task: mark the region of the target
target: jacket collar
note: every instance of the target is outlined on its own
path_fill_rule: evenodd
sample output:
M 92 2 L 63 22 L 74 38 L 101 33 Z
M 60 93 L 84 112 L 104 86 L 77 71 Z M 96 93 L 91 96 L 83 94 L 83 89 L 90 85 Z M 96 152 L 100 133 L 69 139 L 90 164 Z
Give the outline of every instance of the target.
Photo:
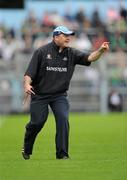
M 56 49 L 58 51 L 59 51 L 59 47 L 60 48 L 53 40 L 52 43 L 52 44 L 55 50 Z

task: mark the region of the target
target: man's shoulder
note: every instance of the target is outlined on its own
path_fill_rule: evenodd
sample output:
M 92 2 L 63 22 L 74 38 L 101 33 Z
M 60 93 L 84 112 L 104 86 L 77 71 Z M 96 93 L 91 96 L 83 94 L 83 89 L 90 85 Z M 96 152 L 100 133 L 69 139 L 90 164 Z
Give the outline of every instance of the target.
M 38 48 L 37 51 L 42 52 L 48 50 L 52 45 L 51 41 L 50 43 L 48 43 Z
M 76 51 L 80 51 L 80 50 L 73 47 L 68 47 L 68 50 L 73 53 L 78 52 Z
M 88 51 L 82 50 L 72 47 L 69 48 L 69 49 L 71 53 L 76 54 L 82 54 L 86 55 L 90 54 Z
M 74 53 L 75 49 L 76 48 L 70 47 L 66 48 L 68 49 L 69 53 Z

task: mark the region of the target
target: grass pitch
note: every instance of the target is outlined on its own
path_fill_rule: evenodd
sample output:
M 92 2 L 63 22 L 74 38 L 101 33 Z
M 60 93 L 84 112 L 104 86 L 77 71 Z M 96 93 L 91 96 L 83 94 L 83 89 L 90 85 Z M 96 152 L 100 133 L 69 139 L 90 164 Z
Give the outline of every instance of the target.
M 70 114 L 70 145 L 69 152 L 71 159 L 67 160 L 56 160 L 55 157 L 55 123 L 54 119 L 52 115 L 49 116 L 48 120 L 40 134 L 38 136 L 34 148 L 33 154 L 30 160 L 26 161 L 22 158 L 21 153 L 25 128 L 25 124 L 26 124 L 29 118 L 27 115 L 9 116 L 1 116 L 0 119 L 0 180 L 57 180 L 55 179 L 64 180 L 127 180 L 127 114 L 111 114 L 107 115 L 93 114 L 82 114 L 76 113 L 74 114 Z

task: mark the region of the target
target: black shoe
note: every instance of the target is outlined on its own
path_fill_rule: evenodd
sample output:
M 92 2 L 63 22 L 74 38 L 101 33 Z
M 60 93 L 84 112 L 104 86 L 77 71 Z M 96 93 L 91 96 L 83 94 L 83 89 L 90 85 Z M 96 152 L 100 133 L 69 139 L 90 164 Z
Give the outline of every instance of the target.
M 61 158 L 65 160 L 70 158 L 67 156 L 64 156 Z
M 22 155 L 25 160 L 29 160 L 30 158 L 30 154 L 25 153 L 24 149 L 22 149 Z
M 58 159 L 61 160 L 59 159 L 65 160 L 69 159 L 69 156 L 63 156 L 61 157 L 56 157 L 56 159 Z

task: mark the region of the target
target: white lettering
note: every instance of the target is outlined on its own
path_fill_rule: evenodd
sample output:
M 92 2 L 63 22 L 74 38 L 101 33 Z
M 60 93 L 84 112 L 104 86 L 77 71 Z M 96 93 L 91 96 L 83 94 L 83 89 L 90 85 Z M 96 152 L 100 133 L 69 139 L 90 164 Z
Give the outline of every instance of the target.
M 46 69 L 48 71 L 52 71 L 63 72 L 67 72 L 67 68 L 65 67 L 66 68 L 58 67 L 51 67 L 47 66 Z

